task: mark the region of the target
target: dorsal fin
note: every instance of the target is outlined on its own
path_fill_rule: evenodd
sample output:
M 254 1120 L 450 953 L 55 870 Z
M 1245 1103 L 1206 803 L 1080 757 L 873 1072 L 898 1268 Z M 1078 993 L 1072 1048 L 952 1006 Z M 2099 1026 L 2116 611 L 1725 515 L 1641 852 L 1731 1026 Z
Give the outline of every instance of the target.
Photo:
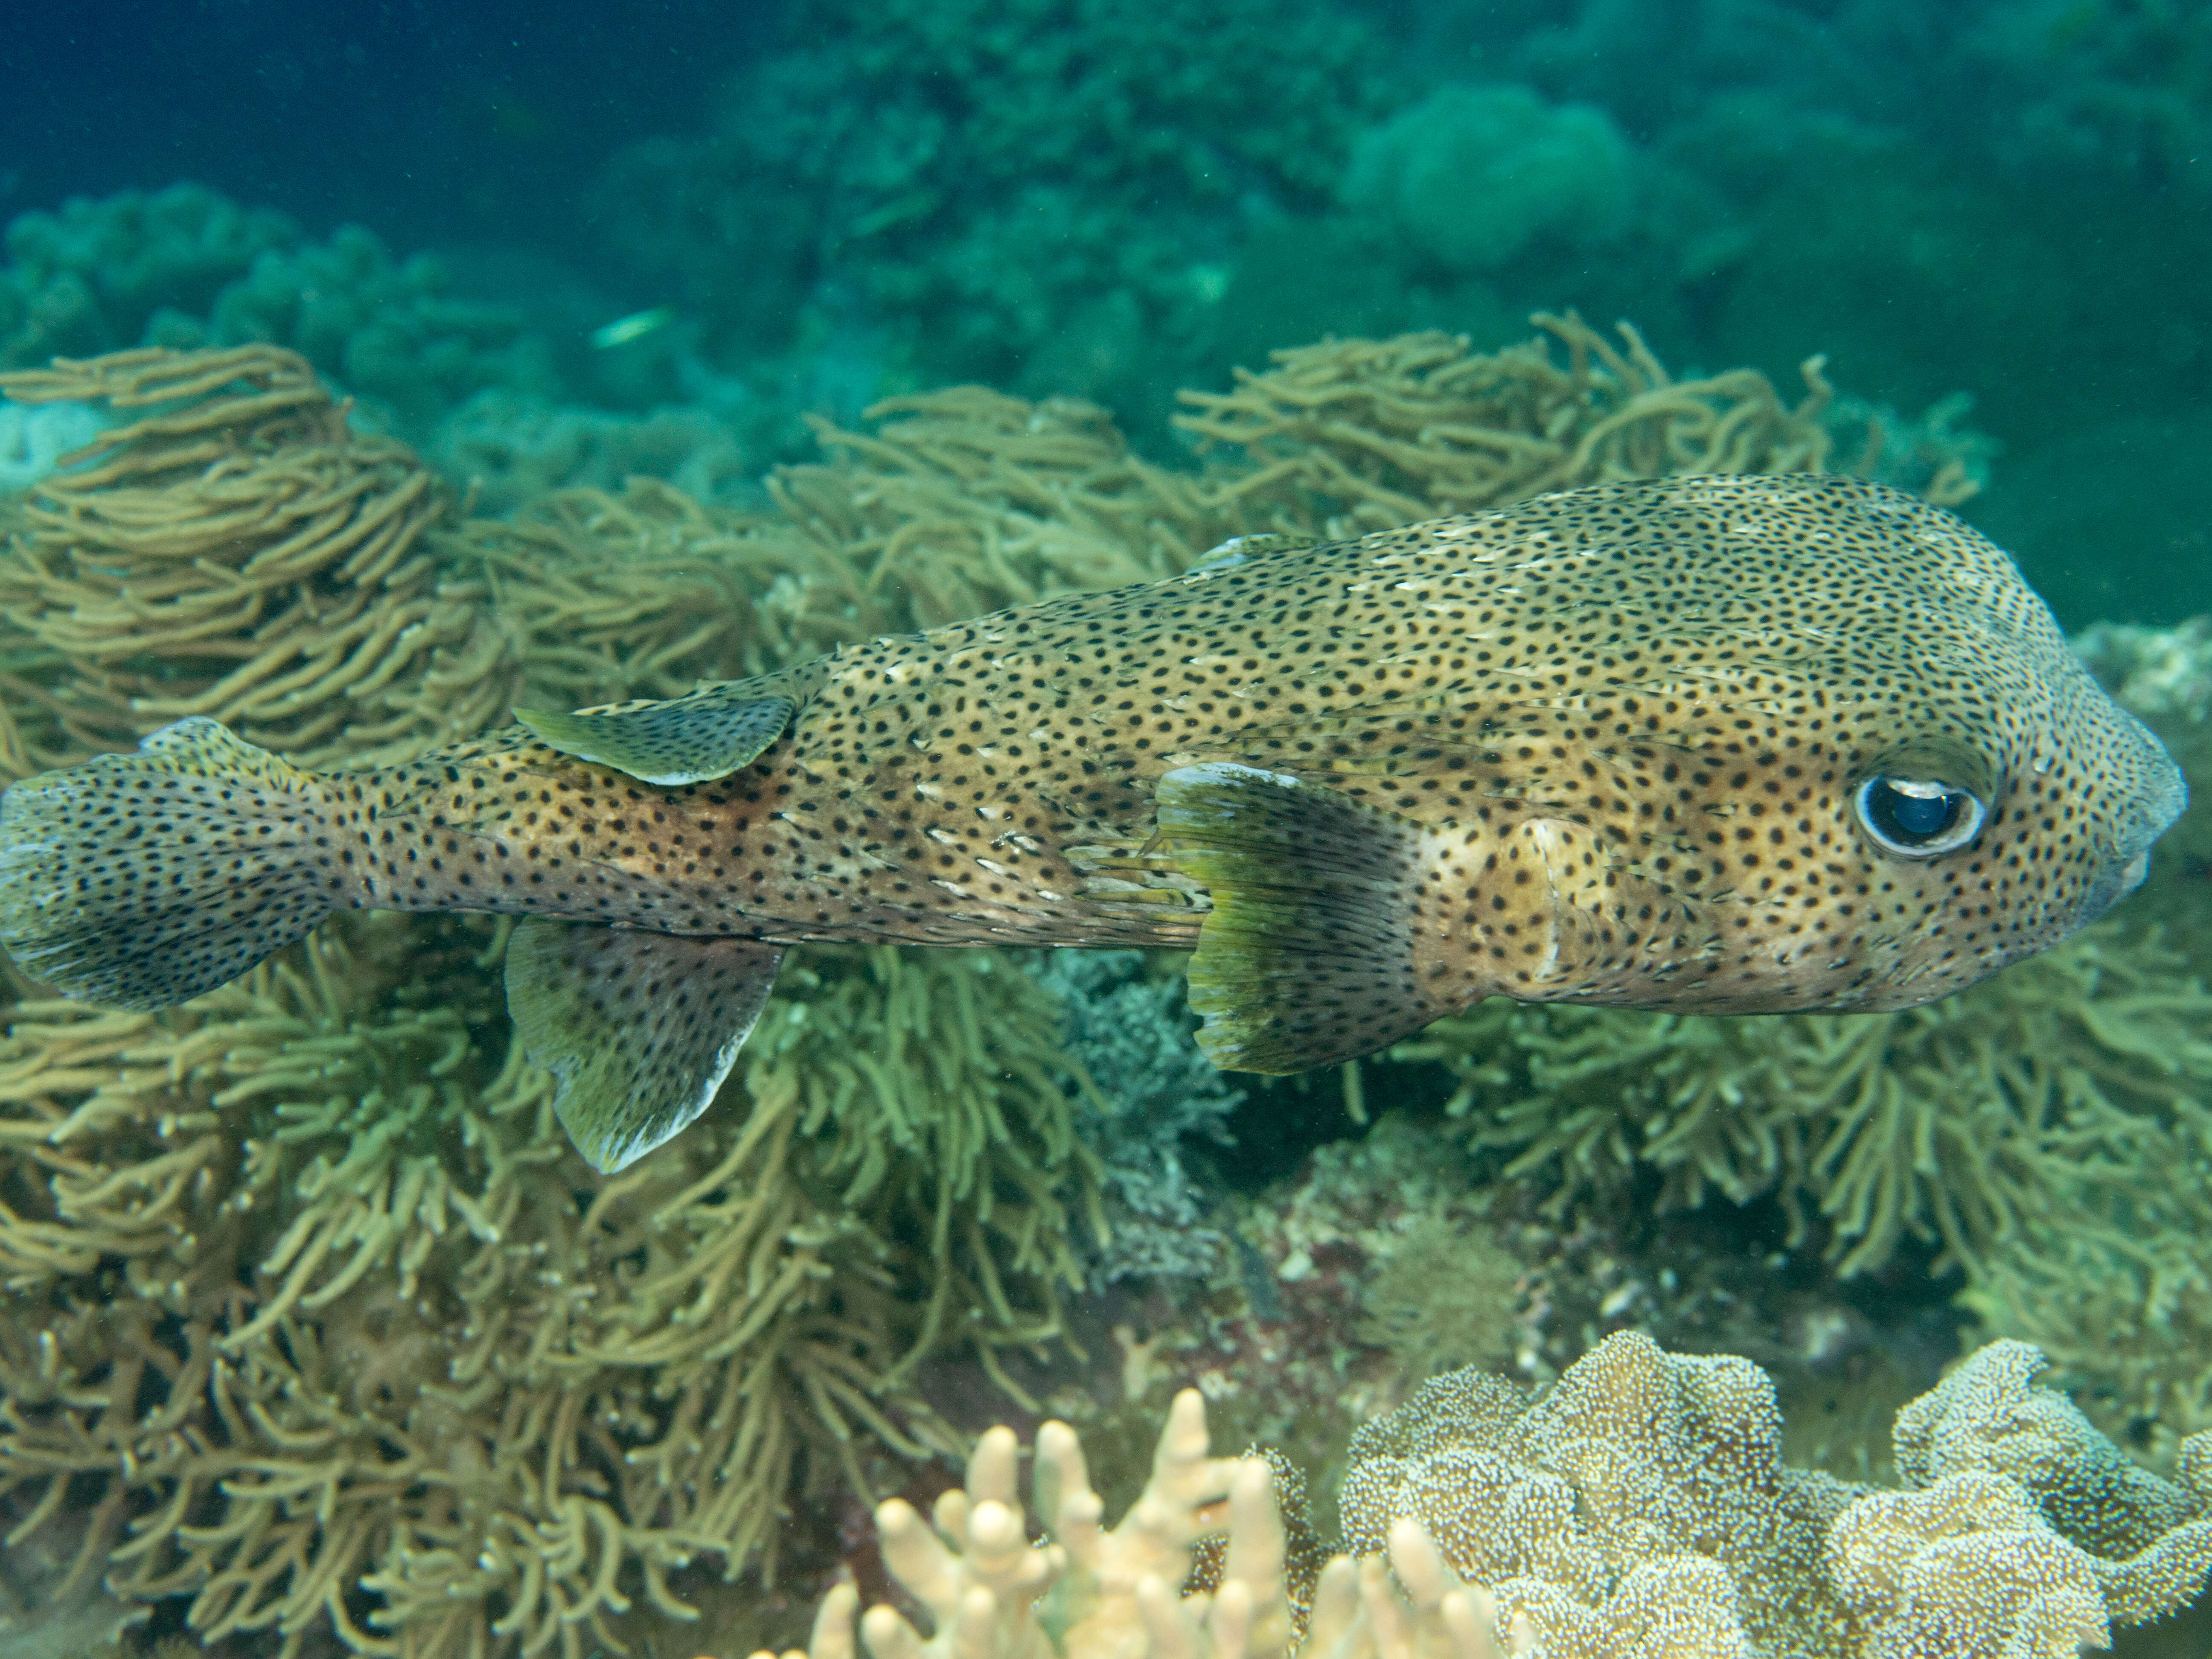
M 1264 532 L 1240 535 L 1226 539 L 1198 557 L 1190 568 L 1196 571 L 1233 566 L 1265 555 L 1307 550 L 1322 544 L 1315 538 L 1284 533 Z
M 676 1135 L 709 1105 L 767 1001 L 782 953 L 781 948 L 736 939 L 684 937 L 528 917 L 517 924 L 506 951 L 505 981 L 510 1015 L 526 1057 L 557 1079 L 555 1110 L 580 1153 L 603 1174 L 617 1172 Z
M 760 695 L 754 682 L 716 683 L 672 701 L 629 702 L 565 714 L 515 709 L 516 719 L 546 744 L 567 755 L 616 769 L 651 785 L 672 787 L 712 781 L 750 764 L 783 733 L 798 706 L 789 696 Z

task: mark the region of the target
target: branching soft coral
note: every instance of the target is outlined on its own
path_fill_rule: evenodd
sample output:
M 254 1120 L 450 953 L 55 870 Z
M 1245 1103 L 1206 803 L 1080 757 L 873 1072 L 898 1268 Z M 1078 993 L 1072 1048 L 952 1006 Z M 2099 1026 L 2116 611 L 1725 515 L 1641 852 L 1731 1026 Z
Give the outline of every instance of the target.
M 132 1599 L 185 1595 L 201 1636 L 274 1629 L 290 1653 L 327 1621 L 354 1647 L 427 1659 L 611 1643 L 632 1608 L 686 1618 L 678 1578 L 691 1562 L 766 1565 L 778 1547 L 780 1503 L 837 1481 L 868 1491 L 871 1457 L 928 1455 L 950 1437 L 902 1378 L 923 1352 L 967 1343 L 994 1369 L 997 1346 L 1052 1334 L 1055 1285 L 1073 1279 L 1063 1196 L 1096 1190 L 1073 1141 L 1056 1053 L 1057 1010 L 1029 977 L 985 957 L 857 952 L 796 967 L 749 1055 L 745 1110 L 610 1181 L 579 1166 L 550 1124 L 549 1083 L 454 1006 L 418 1007 L 408 981 L 436 947 L 418 922 L 370 917 L 172 1015 L 109 1015 L 58 1002 L 21 1005 L 0 1060 L 0 1492 L 34 1528 L 89 1492 L 93 1516 L 76 1566 Z
M 1824 471 L 1830 441 L 1818 416 L 1831 394 L 1816 357 L 1804 366 L 1807 397 L 1792 408 L 1759 372 L 1744 368 L 1693 380 L 1676 381 L 1626 323 L 1618 345 L 1575 317 L 1538 314 L 1539 337 L 1493 355 L 1472 353 L 1465 339 L 1432 331 L 1383 340 L 1341 340 L 1280 352 L 1267 372 L 1241 371 L 1231 393 L 1183 392 L 1193 411 L 1176 419 L 1210 453 L 1238 458 L 1214 498 L 1260 517 L 1263 528 L 1355 535 L 1431 516 L 1498 507 L 1539 493 L 1625 477 L 1681 473 Z
M 2202 1035 L 2212 1000 L 2180 958 L 2154 941 L 2125 939 L 2112 923 L 1952 998 L 1902 1012 L 1862 1016 L 1790 1015 L 1747 1021 L 1486 1002 L 1398 1047 L 1396 1059 L 1443 1060 L 1462 1079 L 1450 1106 L 1480 1143 L 1516 1149 L 1510 1171 L 1558 1178 L 1558 1205 L 1641 1162 L 1663 1173 L 1667 1202 L 1695 1206 L 1710 1189 L 1738 1202 L 1771 1191 L 1790 1211 L 1799 1238 L 1815 1212 L 1827 1223 L 1830 1252 L 1844 1274 L 1878 1267 L 1908 1235 L 1936 1242 L 1945 1257 L 1978 1273 L 2014 1241 L 2092 1231 L 2120 1258 L 2156 1262 L 2160 1237 L 2198 1235 L 2205 1212 L 2200 1170 L 2212 1118 L 2200 1095 L 2212 1072 L 2212 1045 Z
M 441 488 L 402 445 L 351 434 L 341 405 L 294 353 L 250 345 L 215 352 L 135 351 L 0 376 L 0 392 L 21 403 L 82 400 L 137 417 L 106 431 L 32 493 L 0 565 L 0 605 L 20 641 L 0 641 L 9 658 L 0 682 L 29 760 L 49 766 L 127 743 L 181 715 L 210 715 L 255 742 L 312 766 L 342 760 L 387 763 L 503 720 L 514 683 L 503 640 L 485 611 L 483 585 L 442 569 L 422 545 L 424 532 L 448 508 Z

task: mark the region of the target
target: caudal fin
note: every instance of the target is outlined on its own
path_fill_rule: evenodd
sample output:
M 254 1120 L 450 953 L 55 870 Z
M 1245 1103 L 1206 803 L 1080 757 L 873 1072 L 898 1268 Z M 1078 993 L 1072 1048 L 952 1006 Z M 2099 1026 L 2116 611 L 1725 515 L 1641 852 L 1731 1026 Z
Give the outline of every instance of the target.
M 0 945 L 25 972 L 72 997 L 131 1010 L 167 1007 L 222 985 L 307 932 L 346 900 L 350 884 L 335 858 L 321 787 L 314 775 L 236 738 L 214 720 L 193 716 L 146 737 L 137 753 L 108 755 L 12 785 L 0 794 Z

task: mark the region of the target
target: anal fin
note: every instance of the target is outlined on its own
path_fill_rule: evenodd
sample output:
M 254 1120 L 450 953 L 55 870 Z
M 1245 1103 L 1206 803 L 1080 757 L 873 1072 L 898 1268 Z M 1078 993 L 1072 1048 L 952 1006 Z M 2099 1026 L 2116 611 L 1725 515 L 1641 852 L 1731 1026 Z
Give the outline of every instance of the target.
M 516 720 L 547 745 L 562 753 L 613 768 L 654 786 L 674 787 L 710 781 L 750 764 L 778 738 L 788 726 L 798 705 L 788 696 L 760 695 L 757 682 L 729 682 L 707 685 L 683 697 L 562 713 L 516 709 Z
M 510 1015 L 526 1057 L 556 1078 L 555 1111 L 578 1151 L 602 1173 L 615 1173 L 668 1140 L 698 1116 L 712 1101 L 766 1004 L 782 956 L 781 948 L 730 938 L 695 938 L 530 918 L 518 923 L 508 942 L 504 977 Z
M 1200 1045 L 1221 1068 L 1282 1075 L 1338 1064 L 1376 1051 L 1461 1006 L 1463 998 L 1441 1002 L 1420 959 L 1421 892 L 1430 863 L 1424 826 L 1288 775 L 1229 763 L 1207 763 L 1167 772 L 1157 787 L 1158 823 L 1171 864 L 1205 887 L 1212 902 L 1188 973 L 1190 1006 L 1204 1017 Z

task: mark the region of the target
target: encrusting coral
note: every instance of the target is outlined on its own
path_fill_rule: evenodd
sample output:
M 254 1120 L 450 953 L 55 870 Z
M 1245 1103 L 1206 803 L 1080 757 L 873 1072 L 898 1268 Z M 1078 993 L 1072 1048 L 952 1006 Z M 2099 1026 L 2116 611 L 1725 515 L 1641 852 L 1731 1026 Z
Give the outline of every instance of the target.
M 1504 1382 L 1471 1370 L 1445 1375 L 1354 1437 L 1341 1498 L 1348 1550 L 1319 1570 L 1293 1552 L 1263 1463 L 1207 1460 L 1200 1396 L 1188 1389 L 1176 1398 L 1145 1494 L 1115 1532 L 1103 1534 L 1074 1435 L 1057 1423 L 1038 1432 L 1036 1484 L 1048 1541 L 1031 1546 L 1014 1492 L 1015 1437 L 994 1429 L 976 1446 L 966 1489 L 939 1500 L 934 1538 L 902 1503 L 878 1510 L 885 1564 L 936 1620 L 927 1643 L 890 1607 L 873 1609 L 860 1627 L 872 1659 L 1048 1659 L 1096 1655 L 1231 1659 L 1238 1655 L 1529 1655 L 1540 1659 L 1993 1659 L 2069 1655 L 2189 1604 L 2212 1575 L 2212 1436 L 2191 1442 L 2188 1484 L 2175 1486 L 2132 1465 L 2060 1395 L 2033 1382 L 2041 1357 L 2022 1344 L 1992 1344 L 1898 1416 L 1898 1463 L 1905 1490 L 1878 1491 L 1781 1463 L 1781 1421 L 1765 1373 L 1734 1356 L 1670 1357 L 1642 1335 L 1611 1336 L 1533 1402 Z M 856 1595 L 849 1584 L 830 1593 L 815 1625 L 810 1659 L 851 1659 Z M 1226 1522 L 1214 1571 L 1194 1572 L 1193 1540 Z
M 1884 1492 L 1783 1465 L 1772 1385 L 1756 1366 L 1729 1356 L 1668 1356 L 1641 1335 L 1610 1336 L 1531 1405 L 1506 1384 L 1474 1372 L 1448 1374 L 1355 1437 L 1342 1497 L 1347 1543 L 1375 1550 L 1395 1518 L 1421 1520 L 1461 1578 L 1488 1584 L 1504 1616 L 1525 1615 L 1552 1659 L 1600 1654 L 1690 1659 L 1733 1653 L 1936 1659 L 2063 1653 L 2186 1606 L 2212 1571 L 2211 1439 L 2191 1443 L 2196 1486 L 2179 1488 L 2132 1466 L 2057 1395 L 2031 1382 L 2041 1359 L 2021 1344 L 1993 1344 L 1899 1415 L 1897 1464 L 1907 1491 Z

